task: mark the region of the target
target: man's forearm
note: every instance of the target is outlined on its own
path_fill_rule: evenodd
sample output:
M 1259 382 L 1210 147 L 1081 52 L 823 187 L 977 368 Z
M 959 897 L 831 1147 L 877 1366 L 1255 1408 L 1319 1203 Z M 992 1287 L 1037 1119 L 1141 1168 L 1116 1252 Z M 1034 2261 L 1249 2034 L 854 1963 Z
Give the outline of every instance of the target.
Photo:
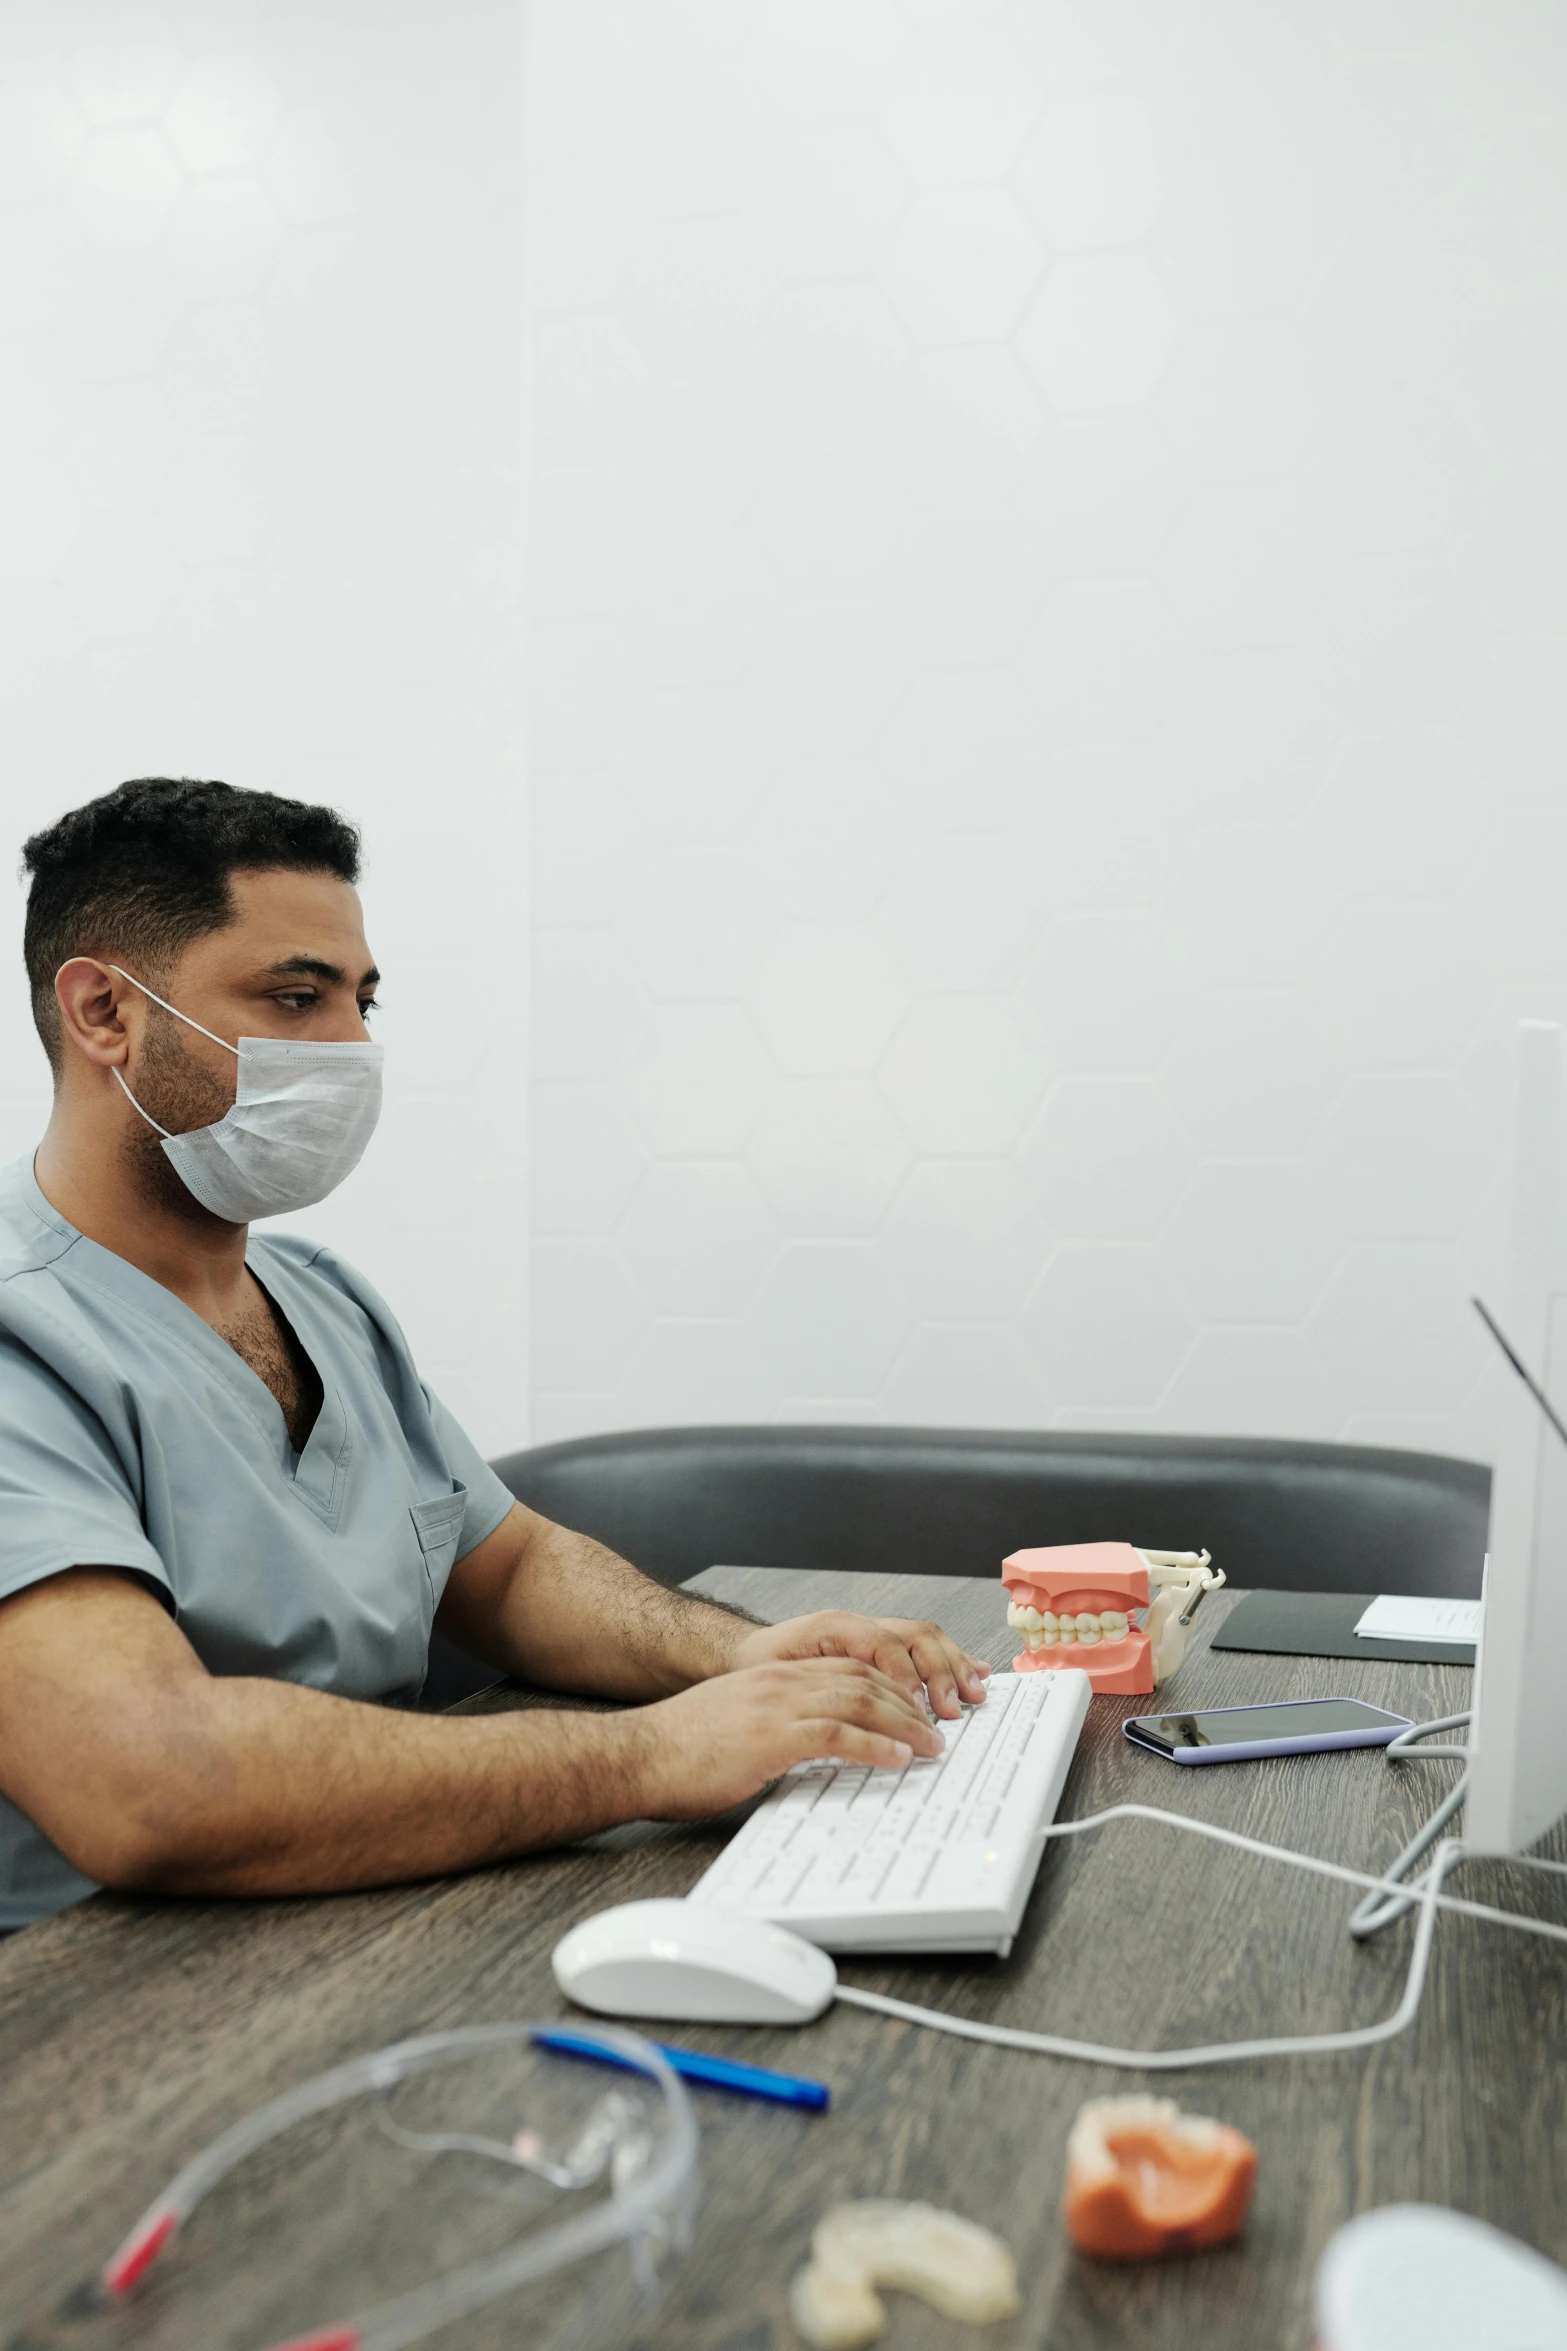
M 507 1671 L 543 1686 L 638 1701 L 662 1698 L 729 1668 L 753 1618 L 659 1585 L 595 1540 L 532 1515 L 522 1521 L 521 1548 L 502 1576 L 485 1577 L 480 1559 L 479 1589 L 464 1589 L 465 1562 L 457 1569 L 442 1609 L 441 1627 Z
M 772 1658 L 746 1622 L 665 1593 L 602 1552 L 586 1566 L 595 1606 L 630 1616 L 630 1637 L 601 1643 L 615 1673 L 656 1703 L 610 1712 L 541 1710 L 480 1717 L 424 1716 L 324 1694 L 286 1681 L 210 1675 L 162 1607 L 121 1570 L 85 1567 L 61 1573 L 0 1602 L 0 1790 L 86 1875 L 110 1887 L 189 1894 L 292 1894 L 364 1887 L 481 1866 L 636 1818 L 688 1819 L 729 1808 L 808 1757 L 832 1755 L 882 1768 L 939 1751 L 940 1738 L 900 1669 L 896 1626 L 886 1627 L 889 1669 L 833 1646 Z M 556 1601 L 552 1613 L 567 1630 L 539 1635 L 548 1665 L 562 1677 L 587 1671 L 573 1629 L 581 1613 Z M 543 1587 L 583 1565 L 575 1545 L 545 1544 Z M 505 1589 L 528 1544 L 497 1547 L 482 1564 Z M 482 1575 L 464 1593 L 483 1624 Z
M 121 1783 L 104 1849 L 73 1855 L 90 1874 L 119 1885 L 186 1894 L 285 1894 L 365 1887 L 478 1866 L 586 1834 L 639 1814 L 644 1736 L 638 1715 L 550 1710 L 477 1717 L 422 1716 L 343 1700 L 280 1681 L 224 1679 L 182 1689 L 179 1734 Z

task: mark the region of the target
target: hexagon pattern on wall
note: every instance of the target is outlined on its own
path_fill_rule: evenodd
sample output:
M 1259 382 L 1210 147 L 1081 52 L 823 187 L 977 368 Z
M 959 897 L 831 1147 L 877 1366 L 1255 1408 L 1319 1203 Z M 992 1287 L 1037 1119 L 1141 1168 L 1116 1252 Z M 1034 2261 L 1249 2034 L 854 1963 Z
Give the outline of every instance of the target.
M 1458 0 L 1434 45 L 1411 10 L 1246 11 L 1227 0 L 1028 0 L 962 9 L 902 0 L 604 0 L 585 39 L 578 0 L 536 0 L 527 177 L 533 251 L 536 681 L 540 1011 L 541 1284 L 535 1327 L 536 1432 L 755 1414 L 1231 1430 L 1487 1450 L 1484 1360 L 1465 1295 L 1497 1268 L 1511 1022 L 1567 1013 L 1567 712 L 1557 687 L 1567 596 L 1567 412 L 1544 396 L 1567 242 L 1567 154 L 1552 125 L 1561 58 L 1553 29 Z M 657 207 L 637 179 L 641 154 L 742 129 L 747 152 Z M 156 207 L 157 173 L 130 153 L 116 163 Z
M 481 1443 L 496 1452 L 522 1441 L 526 1422 L 526 957 L 522 759 L 520 142 L 522 19 L 517 0 L 458 0 L 436 12 L 396 0 L 368 11 L 340 0 L 6 0 L 0 16 L 0 827 L 8 873 L 23 835 L 130 775 L 203 774 L 341 804 L 365 828 L 367 929 L 386 976 L 387 1109 L 377 1144 L 341 1192 L 297 1221 L 356 1260 L 391 1297 L 430 1379 Z M 599 1246 L 598 1223 L 631 1213 L 651 1142 L 614 1065 L 580 1082 L 543 1173 L 584 1252 Z M 647 362 L 624 328 L 608 350 L 567 309 L 550 378 L 588 463 L 615 461 L 617 424 L 641 420 Z M 0 1014 L 0 1162 L 33 1148 L 49 1111 L 47 1075 L 21 986 L 21 893 L 7 890 Z M 563 651 L 555 692 L 563 744 L 617 656 L 578 637 Z M 621 264 L 625 224 L 575 208 L 572 282 L 614 296 L 591 248 Z M 567 964 L 573 1046 L 597 1032 Z M 629 1275 L 615 1271 L 592 1293 L 607 1324 Z M 592 1377 L 619 1378 L 629 1346 L 591 1356 Z M 595 855 L 587 906 L 601 908 L 605 864 Z M 573 1180 L 584 1157 L 599 1174 L 591 1192 Z M 592 624 L 597 586 L 570 613 Z

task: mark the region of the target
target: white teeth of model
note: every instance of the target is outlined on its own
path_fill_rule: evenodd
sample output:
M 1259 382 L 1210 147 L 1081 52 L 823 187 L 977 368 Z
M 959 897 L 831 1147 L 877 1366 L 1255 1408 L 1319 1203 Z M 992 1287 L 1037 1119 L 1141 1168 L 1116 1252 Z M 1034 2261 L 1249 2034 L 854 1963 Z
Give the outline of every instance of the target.
M 1060 1636 L 1058 1627 L 1052 1625 L 1046 1627 L 1040 1637 L 1042 1645 L 1046 1646 L 1059 1645 Z
M 1043 1620 L 1041 1614 L 1036 1608 L 1029 1606 L 1024 1611 L 1024 1623 L 1030 1631 L 1038 1632 L 1043 1629 Z
M 1085 1630 L 1080 1619 L 1077 1635 L 1078 1645 L 1093 1645 L 1100 1642 L 1102 1635 L 1097 1626 Z
M 1101 1629 L 1105 1639 L 1118 1639 L 1126 1637 L 1129 1627 L 1129 1619 L 1125 1613 L 1117 1611 L 1103 1611 L 1100 1618 Z
M 1077 1636 L 1075 1625 L 1072 1621 L 1063 1621 L 1059 1629 L 1059 1640 L 1064 1643 L 1075 1643 Z
M 1048 1632 L 1053 1632 L 1059 1630 L 1059 1619 L 1053 1611 L 1047 1610 L 1041 1612 L 1039 1620 L 1043 1629 Z
M 1009 1602 L 1006 1620 L 1009 1628 L 1020 1629 L 1022 1625 L 1022 1612 L 1016 1603 Z
M 1101 1629 L 1101 1621 L 1099 1615 L 1093 1612 L 1084 1612 L 1077 1615 L 1076 1624 L 1079 1634 L 1090 1633 L 1097 1636 Z

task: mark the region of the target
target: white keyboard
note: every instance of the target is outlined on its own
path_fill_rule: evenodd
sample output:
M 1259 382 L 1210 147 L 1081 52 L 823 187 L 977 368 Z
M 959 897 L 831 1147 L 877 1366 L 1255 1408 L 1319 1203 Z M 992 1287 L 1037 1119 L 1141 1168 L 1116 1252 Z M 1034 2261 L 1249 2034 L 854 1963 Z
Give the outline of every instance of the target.
M 993 1674 L 983 1703 L 944 1724 L 945 1753 L 898 1770 L 820 1762 L 796 1766 L 749 1817 L 689 1897 L 766 1918 L 831 1951 L 991 1952 L 1006 1956 L 1019 1926 L 1092 1692 L 1086 1672 L 1069 1668 Z

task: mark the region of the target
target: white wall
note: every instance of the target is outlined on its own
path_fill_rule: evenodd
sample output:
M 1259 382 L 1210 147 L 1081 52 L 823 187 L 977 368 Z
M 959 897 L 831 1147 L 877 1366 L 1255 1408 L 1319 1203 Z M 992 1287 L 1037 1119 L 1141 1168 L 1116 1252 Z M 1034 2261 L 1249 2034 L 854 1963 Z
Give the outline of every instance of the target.
M 1484 1451 L 1481 1342 L 1465 1294 L 1494 1271 L 1509 1024 L 1520 1010 L 1567 1017 L 1567 578 L 1567 144 L 1560 135 L 1567 20 L 1557 5 L 1437 0 L 534 0 L 528 124 L 534 450 L 531 573 L 537 952 L 535 1430 L 768 1415 L 1270 1432 Z
M 518 1443 L 526 1427 L 526 846 L 520 775 L 520 17 L 513 0 L 264 0 L 5 0 L 0 9 L 0 757 L 7 858 L 32 826 L 136 773 L 195 773 L 336 802 L 365 825 L 369 935 L 385 972 L 388 1114 L 371 1156 L 339 1196 L 299 1222 L 340 1242 L 393 1298 L 430 1376 L 487 1448 Z M 10 982 L 0 994 L 0 1154 L 31 1148 L 47 1110 L 46 1068 L 29 1026 L 18 964 L 21 893 L 2 892 Z
M 521 1 L 6 0 L 0 11 L 0 747 L 7 839 L 135 771 L 210 772 L 337 800 L 367 825 L 372 938 L 388 970 L 389 1118 L 362 1174 L 312 1217 L 393 1294 L 436 1381 L 494 1449 L 527 1433 L 528 833 L 521 782 L 518 550 L 531 509 L 537 1163 L 534 1434 L 661 1419 L 805 1414 L 1271 1430 L 1485 1449 L 1466 1289 L 1494 1266 L 1507 1023 L 1522 1009 L 1567 1015 L 1564 594 L 1567 167 L 1557 129 L 1565 23 L 1555 6 L 1210 0 L 534 0 L 520 157 Z M 44 1073 L 17 982 L 0 997 L 0 1152 L 26 1148 L 45 1112 Z M 522 481 L 517 242 L 528 222 L 531 479 Z

